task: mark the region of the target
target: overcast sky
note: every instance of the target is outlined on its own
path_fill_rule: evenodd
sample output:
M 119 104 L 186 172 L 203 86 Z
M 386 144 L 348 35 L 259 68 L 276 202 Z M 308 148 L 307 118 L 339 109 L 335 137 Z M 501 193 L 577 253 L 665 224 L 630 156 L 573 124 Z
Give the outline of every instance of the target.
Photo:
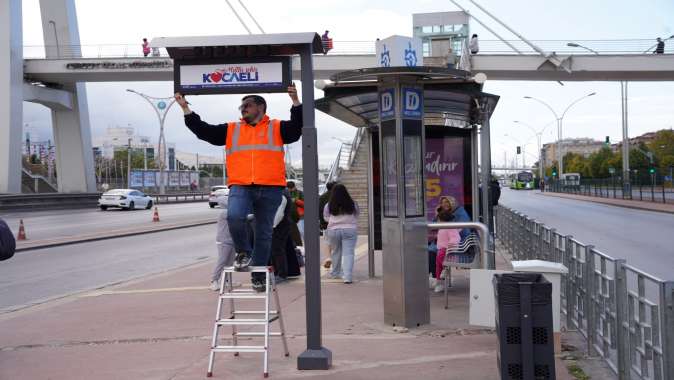
M 492 119 L 492 157 L 495 165 L 503 164 L 505 151 L 511 160 L 517 140 L 527 145 L 527 164 L 535 161 L 535 139 L 530 129 L 514 124 L 512 120 L 521 120 L 540 130 L 547 124 L 542 142 L 553 142 L 556 137 L 552 113 L 540 104 L 522 98 L 526 95 L 546 100 L 559 114 L 572 101 L 590 92 L 598 93 L 575 106 L 564 119 L 564 137 L 589 137 L 602 140 L 608 135 L 613 143 L 621 138 L 620 88 L 617 82 L 567 82 L 562 86 L 555 82 L 486 81 L 485 91 L 502 96 Z M 562 2 L 549 0 L 479 0 L 480 4 L 528 39 L 572 41 L 577 40 L 648 39 L 674 34 L 674 0 L 629 1 L 625 0 L 567 0 Z M 145 0 L 141 1 L 119 0 L 112 1 L 80 0 L 76 2 L 81 43 L 85 45 L 120 44 L 140 45 L 142 37 L 243 34 L 247 33 L 224 1 L 196 0 L 185 2 Z M 449 1 L 335 0 L 312 1 L 304 0 L 283 1 L 242 0 L 267 33 L 322 31 L 329 29 L 335 41 L 372 41 L 392 35 L 412 36 L 412 13 L 459 10 Z M 125 82 L 121 83 L 91 83 L 87 85 L 90 116 L 93 135 L 102 134 L 107 126 L 133 126 L 139 134 L 151 136 L 156 142 L 158 123 L 149 105 L 137 96 L 124 90 L 130 88 L 155 96 L 171 96 L 171 82 Z M 674 126 L 674 108 L 672 104 L 674 82 L 631 82 L 629 92 L 629 112 L 630 136 Z M 317 126 L 319 133 L 319 165 L 328 166 L 335 156 L 340 143 L 331 138 L 351 139 L 356 130 L 317 111 Z M 184 126 L 180 109 L 171 109 L 166 124 L 166 139 L 180 150 L 220 156 L 220 149 L 198 140 Z M 206 121 L 218 123 L 238 119 L 236 110 L 240 96 L 193 96 L 189 100 Z M 38 0 L 23 0 L 24 45 L 43 45 Z M 24 119 L 31 129 L 49 130 L 49 112 L 42 106 L 24 102 Z M 286 94 L 267 95 L 271 117 L 288 118 L 290 102 Z M 474 21 L 470 32 L 478 33 L 483 41 L 496 38 Z M 488 19 L 467 0 L 458 1 L 481 19 Z M 515 37 L 491 21 L 490 26 L 509 40 Z M 293 161 L 300 160 L 300 145 L 293 144 Z M 244 15 L 237 1 L 229 0 Z M 250 28 L 255 27 L 250 19 L 246 19 Z M 322 96 L 321 90 L 315 90 L 317 98 Z

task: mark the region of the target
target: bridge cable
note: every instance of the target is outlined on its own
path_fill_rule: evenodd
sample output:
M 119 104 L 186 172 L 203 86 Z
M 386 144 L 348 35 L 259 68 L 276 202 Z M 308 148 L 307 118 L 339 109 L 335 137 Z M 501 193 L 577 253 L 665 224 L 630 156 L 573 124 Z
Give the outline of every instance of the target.
M 239 4 L 241 5 L 248 15 L 259 29 L 262 33 L 262 34 L 266 34 L 266 33 L 262 28 L 255 18 L 249 11 L 245 5 L 243 4 L 242 0 L 238 0 Z
M 230 8 L 236 16 L 240 22 L 244 27 L 248 33 L 248 34 L 252 34 L 251 30 L 248 27 L 243 20 L 239 15 L 231 4 L 229 0 L 225 0 L 227 4 L 228 4 Z

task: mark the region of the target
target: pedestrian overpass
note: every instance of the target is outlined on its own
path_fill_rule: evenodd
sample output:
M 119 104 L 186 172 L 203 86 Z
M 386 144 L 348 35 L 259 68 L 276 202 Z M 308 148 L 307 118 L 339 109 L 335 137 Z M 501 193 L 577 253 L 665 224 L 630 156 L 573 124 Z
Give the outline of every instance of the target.
M 21 148 L 23 119 L 21 101 L 29 101 L 44 105 L 51 110 L 56 150 L 56 168 L 59 192 L 92 192 L 96 191 L 85 82 L 156 81 L 172 81 L 173 61 L 163 52 L 159 50 L 159 56 L 142 57 L 140 45 L 101 45 L 87 46 L 80 43 L 77 17 L 73 0 L 40 0 L 44 46 L 22 46 L 21 1 L 0 1 L 0 68 L 0 182 L 0 193 L 19 193 L 21 189 Z M 522 46 L 522 41 L 483 41 L 480 53 L 471 57 L 463 69 L 484 74 L 491 80 L 584 81 L 674 81 L 674 51 L 669 47 L 664 54 L 648 54 L 652 40 L 608 41 L 577 41 L 572 44 L 559 41 L 533 41 L 535 45 Z M 374 41 L 344 42 L 334 41 L 335 49 L 330 54 L 313 56 L 315 79 L 327 79 L 336 73 L 379 66 Z M 441 57 L 424 58 L 424 66 L 444 65 Z M 569 47 L 582 47 L 593 54 L 575 54 L 583 51 Z M 293 60 L 293 68 L 301 67 L 296 56 Z M 518 48 L 505 51 L 503 43 Z M 299 70 L 292 73 L 294 79 L 300 79 Z

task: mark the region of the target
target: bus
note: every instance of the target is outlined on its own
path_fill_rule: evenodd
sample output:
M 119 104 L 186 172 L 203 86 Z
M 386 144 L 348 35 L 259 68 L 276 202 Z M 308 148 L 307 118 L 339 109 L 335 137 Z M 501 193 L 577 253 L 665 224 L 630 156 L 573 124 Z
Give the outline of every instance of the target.
M 530 172 L 524 171 L 516 174 L 512 179 L 510 187 L 512 189 L 534 189 L 534 175 Z

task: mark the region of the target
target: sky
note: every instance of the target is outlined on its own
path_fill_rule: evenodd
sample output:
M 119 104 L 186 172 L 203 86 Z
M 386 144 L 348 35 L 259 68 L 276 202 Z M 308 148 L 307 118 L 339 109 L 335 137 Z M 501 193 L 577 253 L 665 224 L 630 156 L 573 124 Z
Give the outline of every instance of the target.
M 563 137 L 588 137 L 603 141 L 607 135 L 613 143 L 621 139 L 620 85 L 616 82 L 565 82 L 563 86 L 556 82 L 486 81 L 484 91 L 501 96 L 491 121 L 492 163 L 495 167 L 513 160 L 517 145 L 525 145 L 527 165 L 536 161 L 536 140 L 531 129 L 512 122 L 518 120 L 528 124 L 536 131 L 542 131 L 543 143 L 556 141 L 557 135 L 552 113 L 542 105 L 522 97 L 529 96 L 545 100 L 559 115 L 573 101 L 591 92 L 598 94 L 580 102 L 569 111 L 563 122 Z M 674 0 L 652 0 L 640 2 L 621 0 L 567 0 L 563 2 L 548 0 L 479 0 L 478 3 L 529 40 L 579 40 L 650 39 L 674 35 Z M 111 44 L 140 46 L 142 37 L 247 34 L 225 1 L 195 0 L 188 2 L 118 0 L 114 1 L 76 0 L 81 45 Z M 267 33 L 300 32 L 329 30 L 336 43 L 352 41 L 372 41 L 395 34 L 412 36 L 412 13 L 454 11 L 459 10 L 448 0 L 397 1 L 393 0 L 337 0 L 308 1 L 241 0 Z M 87 83 L 87 91 L 92 135 L 102 135 L 108 126 L 135 127 L 138 134 L 158 138 L 158 122 L 149 105 L 138 96 L 125 91 L 128 87 L 155 97 L 172 96 L 172 82 L 121 82 L 117 83 Z M 651 131 L 674 128 L 674 109 L 671 105 L 674 82 L 630 82 L 629 87 L 629 135 L 633 137 Z M 337 140 L 350 140 L 356 132 L 354 128 L 318 111 L 316 115 L 319 149 L 319 165 L 326 168 L 334 160 L 340 144 Z M 238 119 L 239 95 L 203 95 L 189 97 L 193 109 L 205 120 L 214 124 Z M 165 126 L 166 139 L 180 150 L 221 157 L 221 149 L 196 139 L 184 125 L 181 111 L 176 107 L 169 112 Z M 38 0 L 23 0 L 23 45 L 43 45 Z M 50 124 L 49 110 L 39 105 L 24 102 L 24 122 L 31 131 L 40 131 L 41 138 L 49 138 Z M 269 114 L 277 118 L 288 118 L 291 101 L 286 94 L 267 94 Z M 470 29 L 484 40 L 497 39 L 477 23 L 472 21 Z M 489 19 L 468 0 L 457 1 L 484 22 Z M 292 160 L 300 164 L 302 147 L 297 143 L 290 146 Z M 488 22 L 489 26 L 507 39 L 515 38 L 496 22 Z M 251 29 L 255 25 L 245 14 L 238 1 L 230 0 Z M 315 98 L 322 98 L 322 91 L 315 89 Z

